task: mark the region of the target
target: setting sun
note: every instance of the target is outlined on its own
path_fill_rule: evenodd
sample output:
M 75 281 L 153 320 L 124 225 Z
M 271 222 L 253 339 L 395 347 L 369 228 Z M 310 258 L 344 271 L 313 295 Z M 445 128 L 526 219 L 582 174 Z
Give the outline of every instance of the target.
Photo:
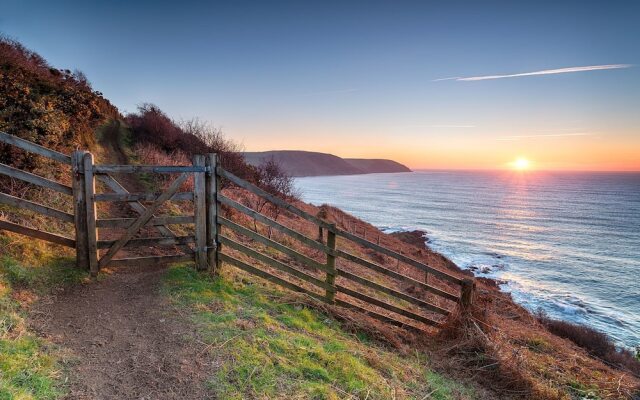
M 520 157 L 511 163 L 512 168 L 516 169 L 517 170 L 525 170 L 530 168 L 531 164 L 529 160 L 525 158 Z

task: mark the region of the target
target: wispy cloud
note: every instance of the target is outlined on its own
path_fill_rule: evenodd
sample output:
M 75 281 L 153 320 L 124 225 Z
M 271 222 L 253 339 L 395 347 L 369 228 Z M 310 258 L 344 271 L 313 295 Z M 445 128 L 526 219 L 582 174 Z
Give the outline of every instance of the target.
M 336 90 L 324 91 L 307 93 L 302 95 L 303 97 L 320 96 L 327 95 L 342 94 L 356 92 L 360 90 L 358 89 L 338 89 L 340 90 Z
M 422 128 L 441 128 L 462 129 L 473 128 L 477 127 L 475 125 L 459 124 L 442 124 L 438 125 L 408 125 L 400 126 L 399 128 L 405 129 Z
M 523 139 L 538 138 L 548 138 L 565 137 L 588 136 L 592 136 L 594 133 L 582 132 L 578 132 L 574 133 L 562 133 L 552 134 L 530 135 L 521 135 L 503 136 L 496 138 L 496 140 L 507 141 L 514 141 Z
M 604 70 L 619 69 L 628 68 L 632 66 L 631 64 L 610 64 L 606 65 L 601 65 L 583 66 L 553 69 L 529 72 L 511 74 L 497 75 L 472 76 L 470 77 L 454 77 L 442 78 L 433 80 L 433 82 L 450 80 L 461 81 L 476 81 L 508 78 L 532 76 L 547 75 L 570 73 L 591 71 Z

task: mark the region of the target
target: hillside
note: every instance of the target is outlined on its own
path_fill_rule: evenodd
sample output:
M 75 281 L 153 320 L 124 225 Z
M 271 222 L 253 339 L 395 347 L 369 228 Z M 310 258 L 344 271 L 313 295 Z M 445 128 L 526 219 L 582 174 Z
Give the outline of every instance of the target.
M 290 150 L 279 150 L 275 151 L 255 152 L 244 152 L 246 162 L 257 167 L 266 160 L 273 159 L 290 175 L 295 177 L 314 176 L 349 175 L 379 173 L 412 172 L 409 168 L 401 164 L 391 160 L 379 159 L 344 159 L 331 154 L 315 152 Z

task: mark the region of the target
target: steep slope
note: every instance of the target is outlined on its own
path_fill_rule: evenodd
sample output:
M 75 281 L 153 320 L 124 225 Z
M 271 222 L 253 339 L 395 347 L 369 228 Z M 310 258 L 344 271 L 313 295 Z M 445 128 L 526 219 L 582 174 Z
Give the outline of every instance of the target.
M 298 177 L 311 176 L 346 175 L 377 173 L 412 172 L 409 168 L 395 161 L 383 159 L 344 159 L 331 154 L 305 151 L 285 150 L 275 150 L 277 151 L 254 152 L 244 152 L 247 163 L 257 166 L 266 160 L 273 159 L 279 163 L 280 165 L 289 175 Z
M 275 159 L 286 172 L 292 176 L 311 176 L 334 175 L 342 175 L 361 174 L 363 172 L 341 158 L 330 154 L 314 152 L 282 150 L 283 151 L 247 152 L 244 153 L 247 163 L 255 166 L 260 165 L 263 161 L 271 158 Z
M 385 173 L 408 172 L 413 172 L 409 168 L 402 164 L 392 160 L 386 159 L 368 159 L 346 158 L 344 160 L 365 173 Z

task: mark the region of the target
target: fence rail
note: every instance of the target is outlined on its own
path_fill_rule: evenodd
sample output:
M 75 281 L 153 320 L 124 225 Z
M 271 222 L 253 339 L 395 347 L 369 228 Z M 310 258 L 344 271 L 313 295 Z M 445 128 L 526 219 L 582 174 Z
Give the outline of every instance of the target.
M 73 197 L 74 214 L 0 192 L 0 203 L 27 210 L 75 224 L 75 239 L 26 227 L 7 221 L 0 221 L 0 228 L 66 246 L 76 248 L 78 266 L 88 267 L 94 276 L 102 268 L 108 266 L 153 265 L 160 263 L 193 261 L 199 270 L 207 269 L 218 272 L 223 262 L 291 290 L 303 293 L 323 302 L 354 310 L 395 325 L 419 329 L 438 326 L 459 306 L 468 307 L 473 295 L 473 281 L 434 267 L 338 228 L 335 224 L 313 215 L 222 168 L 215 154 L 194 156 L 191 166 L 114 165 L 95 165 L 92 154 L 79 150 L 68 156 L 1 132 L 0 141 L 72 166 L 71 187 L 1 163 L 0 174 Z M 314 238 L 243 204 L 220 190 L 223 180 L 306 222 L 306 232 L 319 232 L 319 238 Z M 177 175 L 165 190 L 153 193 L 128 191 L 111 174 L 172 174 Z M 98 217 L 97 206 L 109 202 L 125 202 L 138 216 L 132 218 Z M 139 257 L 114 258 L 123 249 L 158 247 L 180 248 L 182 253 Z M 168 201 L 190 201 L 193 205 L 193 215 L 160 215 L 160 211 Z M 375 262 L 353 253 L 358 248 L 384 256 Z M 172 224 L 191 226 L 194 233 L 177 235 L 171 228 Z M 271 228 L 297 242 L 299 247 L 272 237 Z M 139 237 L 143 227 L 153 227 L 161 236 Z M 240 213 L 254 222 L 253 230 L 234 218 Z M 193 179 L 193 191 L 180 191 L 186 181 Z M 256 223 L 269 228 L 269 236 L 259 233 Z M 415 278 L 418 271 L 433 278 L 422 281 Z M 120 232 L 103 238 L 102 229 Z M 111 192 L 96 192 L 96 182 Z M 388 259 L 395 260 L 396 266 L 385 265 Z M 311 253 L 299 248 L 311 248 Z M 407 275 L 407 268 L 415 272 Z M 404 270 L 397 267 L 402 262 Z

